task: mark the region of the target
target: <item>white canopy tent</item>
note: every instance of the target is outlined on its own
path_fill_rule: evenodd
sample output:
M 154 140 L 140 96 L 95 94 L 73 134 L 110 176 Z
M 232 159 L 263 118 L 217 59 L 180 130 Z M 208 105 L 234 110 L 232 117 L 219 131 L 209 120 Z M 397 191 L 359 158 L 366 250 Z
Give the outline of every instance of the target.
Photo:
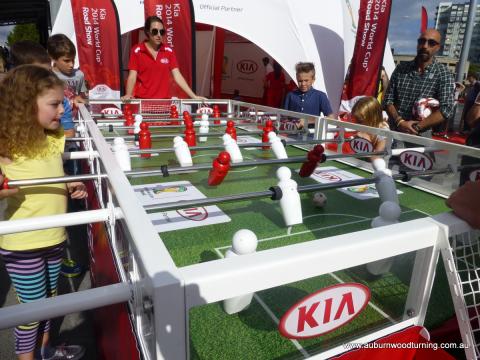
M 294 65 L 300 61 L 312 61 L 316 67 L 316 81 L 314 87 L 327 93 L 333 108 L 338 108 L 344 77 L 353 53 L 360 0 L 302 0 L 268 0 L 264 1 L 252 0 L 193 0 L 195 18 L 196 22 L 220 27 L 238 34 L 256 44 L 278 62 L 293 79 L 295 79 Z M 143 27 L 144 19 L 143 1 L 139 0 L 115 0 L 119 15 L 121 34 Z M 64 33 L 75 42 L 75 32 L 70 1 L 63 1 L 51 33 Z M 388 74 L 393 71 L 394 63 L 388 42 L 385 50 L 384 65 Z

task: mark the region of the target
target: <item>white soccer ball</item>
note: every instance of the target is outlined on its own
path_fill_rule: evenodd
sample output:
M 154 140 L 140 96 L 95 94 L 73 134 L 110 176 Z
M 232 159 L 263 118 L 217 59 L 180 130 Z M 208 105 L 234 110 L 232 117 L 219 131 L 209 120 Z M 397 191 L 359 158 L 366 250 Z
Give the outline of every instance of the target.
M 246 229 L 241 229 L 236 232 L 233 236 L 232 243 L 232 251 L 238 255 L 242 255 L 254 253 L 256 249 L 258 244 L 258 240 L 256 234 L 250 230 Z
M 326 205 L 327 199 L 326 195 L 324 193 L 320 192 L 316 192 L 313 196 L 313 203 L 316 207 L 321 208 L 322 208 Z
M 439 101 L 433 98 L 422 98 L 418 100 L 414 103 L 413 109 L 413 113 L 416 119 L 421 121 L 422 120 L 431 115 L 432 112 L 438 109 L 440 105 Z

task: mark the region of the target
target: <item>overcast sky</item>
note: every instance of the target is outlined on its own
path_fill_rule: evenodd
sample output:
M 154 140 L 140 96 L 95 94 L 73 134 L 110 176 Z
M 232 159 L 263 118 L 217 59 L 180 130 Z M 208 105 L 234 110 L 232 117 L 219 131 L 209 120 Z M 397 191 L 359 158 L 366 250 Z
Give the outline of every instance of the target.
M 423 0 L 419 1 L 411 0 L 393 0 L 389 31 L 389 40 L 391 45 L 395 50 L 395 54 L 414 54 L 416 50 L 415 42 L 419 31 L 420 26 L 421 6 L 426 6 L 429 20 L 428 27 L 434 27 L 436 7 L 441 1 L 439 0 Z M 4 45 L 6 41 L 6 37 L 10 31 L 11 27 L 0 27 L 0 45 Z M 461 1 L 455 0 L 451 2 L 465 2 L 469 0 Z

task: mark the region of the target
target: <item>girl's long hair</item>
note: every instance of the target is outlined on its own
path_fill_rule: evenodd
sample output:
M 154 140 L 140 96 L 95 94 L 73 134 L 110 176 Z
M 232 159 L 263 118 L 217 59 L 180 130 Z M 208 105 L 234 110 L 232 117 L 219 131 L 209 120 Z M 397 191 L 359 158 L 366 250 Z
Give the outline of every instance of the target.
M 38 97 L 48 90 L 58 87 L 63 88 L 64 84 L 52 71 L 37 65 L 23 65 L 17 67 L 10 71 L 4 79 L 0 82 L 0 156 L 12 159 L 17 156 L 34 157 L 46 144 L 45 129 L 38 123 L 38 110 L 37 101 Z
M 359 99 L 355 104 L 352 109 L 352 115 L 360 124 L 377 128 L 384 122 L 382 115 L 382 108 L 376 97 L 367 96 Z

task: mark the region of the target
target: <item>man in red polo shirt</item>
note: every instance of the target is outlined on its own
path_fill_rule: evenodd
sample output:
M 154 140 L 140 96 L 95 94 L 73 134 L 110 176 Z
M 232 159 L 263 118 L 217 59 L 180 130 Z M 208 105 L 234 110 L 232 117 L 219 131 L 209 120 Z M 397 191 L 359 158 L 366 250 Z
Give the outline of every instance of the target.
M 192 99 L 206 99 L 198 96 L 193 92 L 179 70 L 175 54 L 171 48 L 162 44 L 162 37 L 166 34 L 162 20 L 156 16 L 151 16 L 146 19 L 144 30 L 147 37 L 146 41 L 133 47 L 130 54 L 129 65 L 128 64 L 129 72 L 126 87 L 126 93 L 121 100 L 127 100 L 132 98 L 149 99 L 169 99 L 172 95 L 170 91 L 170 74 L 181 89 Z

